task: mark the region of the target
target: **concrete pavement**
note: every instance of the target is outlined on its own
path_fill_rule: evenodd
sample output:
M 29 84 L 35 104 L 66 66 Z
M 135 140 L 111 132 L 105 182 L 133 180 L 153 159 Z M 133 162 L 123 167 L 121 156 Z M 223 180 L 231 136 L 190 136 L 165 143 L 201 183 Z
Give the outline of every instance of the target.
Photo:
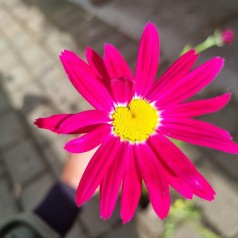
M 79 7 L 75 5 L 62 0 L 0 0 L 0 79 L 1 83 L 0 94 L 0 205 L 1 217 L 11 216 L 24 210 L 32 209 L 58 177 L 60 173 L 66 157 L 63 146 L 67 138 L 45 131 L 37 129 L 33 124 L 34 119 L 40 117 L 62 112 L 75 112 L 87 109 L 89 106 L 69 83 L 63 71 L 58 58 L 59 53 L 64 49 L 70 49 L 77 52 L 82 58 L 86 44 L 90 45 L 102 54 L 104 42 L 111 42 L 119 48 L 132 67 L 135 61 L 139 36 L 145 22 L 151 20 L 158 24 L 162 41 L 162 69 L 172 61 L 178 54 L 183 45 L 188 42 L 195 43 L 204 39 L 214 26 L 222 27 L 230 25 L 237 29 L 237 4 L 235 0 L 225 4 L 219 0 L 215 6 L 211 1 L 202 1 L 200 6 L 193 0 L 189 5 L 184 1 L 172 5 L 172 1 L 165 2 L 157 1 L 140 2 L 115 0 L 106 5 L 96 9 L 84 2 Z M 195 162 L 217 191 L 217 198 L 212 204 L 196 199 L 196 203 L 201 209 L 203 224 L 220 236 L 226 238 L 234 238 L 238 236 L 238 198 L 237 175 L 238 157 L 190 146 L 185 146 L 184 150 Z M 146 210 L 139 210 L 133 221 L 127 225 L 122 225 L 119 218 L 119 212 L 117 208 L 112 219 L 105 222 L 99 218 L 98 209 L 98 197 L 94 197 L 86 206 L 68 237 L 83 237 L 87 238 L 98 237 L 123 237 L 156 238 L 162 234 L 164 222 L 159 221 L 150 208 Z M 225 48 L 211 50 L 201 57 L 201 61 L 218 54 L 227 58 L 227 65 L 215 83 L 202 93 L 200 97 L 217 95 L 222 92 L 230 90 L 235 94 L 231 103 L 223 111 L 203 118 L 229 129 L 237 142 L 238 136 L 238 110 L 237 63 L 238 55 L 236 51 L 238 44 L 237 38 L 233 45 Z M 198 233 L 186 225 L 182 225 L 174 237 L 198 237 Z

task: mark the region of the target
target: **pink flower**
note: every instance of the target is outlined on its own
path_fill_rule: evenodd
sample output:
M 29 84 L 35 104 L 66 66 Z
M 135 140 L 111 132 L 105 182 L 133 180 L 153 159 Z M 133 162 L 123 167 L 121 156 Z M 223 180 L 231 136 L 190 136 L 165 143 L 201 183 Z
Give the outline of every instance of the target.
M 210 99 L 187 102 L 185 101 L 194 95 L 207 85 L 212 82 L 223 66 L 223 59 L 216 57 L 206 62 L 195 69 L 191 70 L 198 57 L 194 50 L 189 51 L 174 62 L 170 68 L 155 82 L 159 59 L 159 38 L 156 28 L 152 23 L 148 23 L 144 30 L 140 43 L 135 74 L 133 75 L 126 61 L 114 46 L 106 44 L 103 59 L 91 48 L 86 49 L 87 64 L 71 51 L 65 51 L 61 54 L 60 59 L 71 82 L 78 91 L 95 109 L 74 114 L 63 114 L 37 119 L 35 123 L 38 127 L 50 130 L 60 134 L 70 134 L 87 133 L 84 135 L 65 144 L 65 149 L 73 153 L 79 153 L 87 151 L 99 146 L 87 167 L 79 184 L 76 197 L 76 201 L 79 207 L 92 197 L 96 189 L 100 186 L 100 216 L 105 219 L 111 216 L 115 206 L 120 188 L 121 188 L 121 217 L 124 223 L 130 221 L 136 209 L 141 194 L 142 180 L 145 182 L 153 208 L 161 219 L 166 217 L 170 208 L 170 200 L 169 185 L 174 188 L 187 199 L 191 199 L 195 195 L 207 200 L 213 200 L 215 193 L 210 185 L 180 149 L 170 141 L 167 137 L 178 139 L 193 144 L 212 148 L 230 153 L 238 153 L 238 145 L 232 141 L 231 135 L 225 130 L 208 123 L 193 118 L 220 110 L 227 104 L 230 98 L 229 93 Z
M 227 45 L 232 43 L 234 39 L 234 35 L 235 35 L 233 30 L 230 28 L 226 28 L 225 30 L 221 32 L 221 36 L 223 44 L 226 44 Z

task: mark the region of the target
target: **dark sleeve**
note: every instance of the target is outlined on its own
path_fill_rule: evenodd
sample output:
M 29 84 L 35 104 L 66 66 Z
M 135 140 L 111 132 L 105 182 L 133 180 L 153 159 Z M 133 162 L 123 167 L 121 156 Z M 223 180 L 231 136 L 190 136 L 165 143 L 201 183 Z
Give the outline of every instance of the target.
M 77 206 L 75 202 L 75 195 L 76 191 L 72 188 L 66 184 L 59 182 L 53 186 L 39 205 L 34 209 L 34 213 L 38 216 L 61 236 L 65 235 L 71 227 L 73 223 L 79 212 L 79 208 Z

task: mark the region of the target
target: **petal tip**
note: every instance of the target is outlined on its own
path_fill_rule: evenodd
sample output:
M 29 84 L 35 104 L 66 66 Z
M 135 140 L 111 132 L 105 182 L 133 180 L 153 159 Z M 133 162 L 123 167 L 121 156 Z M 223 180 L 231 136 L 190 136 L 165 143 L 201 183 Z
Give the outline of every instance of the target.
M 157 31 L 157 28 L 155 24 L 152 22 L 150 21 L 149 20 L 145 26 L 145 29 L 149 28 L 152 29 L 156 29 Z
M 64 149 L 70 153 L 74 153 L 70 147 L 69 147 L 67 142 L 64 146 Z
M 134 214 L 126 214 L 126 213 L 121 211 L 120 214 L 121 219 L 123 224 L 124 225 L 128 223 L 132 220 Z
M 37 120 L 36 118 L 34 122 L 33 122 L 38 128 L 42 128 L 42 126 L 43 118 L 37 118 Z
M 220 96 L 224 98 L 225 102 L 226 105 L 231 99 L 232 95 L 232 93 L 228 92 Z
M 104 46 L 104 51 L 117 50 L 118 50 L 117 47 L 110 43 L 105 43 Z
M 93 49 L 93 48 L 87 45 L 85 50 L 85 54 L 87 58 L 87 55 L 93 55 L 91 54 L 96 53 Z
M 221 66 L 219 67 L 223 67 L 225 62 L 225 59 L 221 57 L 218 56 L 214 58 L 215 62 Z
M 111 216 L 112 215 L 106 214 L 102 214 L 102 211 L 100 214 L 100 218 L 104 220 L 104 221 L 108 220 Z

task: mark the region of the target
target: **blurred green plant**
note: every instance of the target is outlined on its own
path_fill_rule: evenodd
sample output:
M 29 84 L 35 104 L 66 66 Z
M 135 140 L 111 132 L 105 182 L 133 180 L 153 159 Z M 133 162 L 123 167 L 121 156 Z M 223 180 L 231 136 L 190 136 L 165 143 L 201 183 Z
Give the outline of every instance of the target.
M 201 238 L 221 238 L 221 237 L 208 228 L 203 225 L 202 222 L 202 214 L 200 210 L 195 206 L 193 201 L 189 200 L 187 200 L 177 199 L 172 206 L 168 217 L 165 222 L 164 231 L 161 237 L 162 238 L 173 238 L 177 227 L 178 227 L 182 224 L 185 223 L 191 226 L 191 228 L 199 234 Z
M 182 55 L 192 48 L 194 48 L 198 54 L 214 46 L 221 47 L 232 43 L 234 38 L 234 31 L 230 28 L 228 28 L 222 31 L 218 30 L 216 30 L 214 31 L 213 35 L 210 35 L 206 40 L 194 47 L 190 44 L 185 45 L 185 46 L 181 52 L 181 56 Z

